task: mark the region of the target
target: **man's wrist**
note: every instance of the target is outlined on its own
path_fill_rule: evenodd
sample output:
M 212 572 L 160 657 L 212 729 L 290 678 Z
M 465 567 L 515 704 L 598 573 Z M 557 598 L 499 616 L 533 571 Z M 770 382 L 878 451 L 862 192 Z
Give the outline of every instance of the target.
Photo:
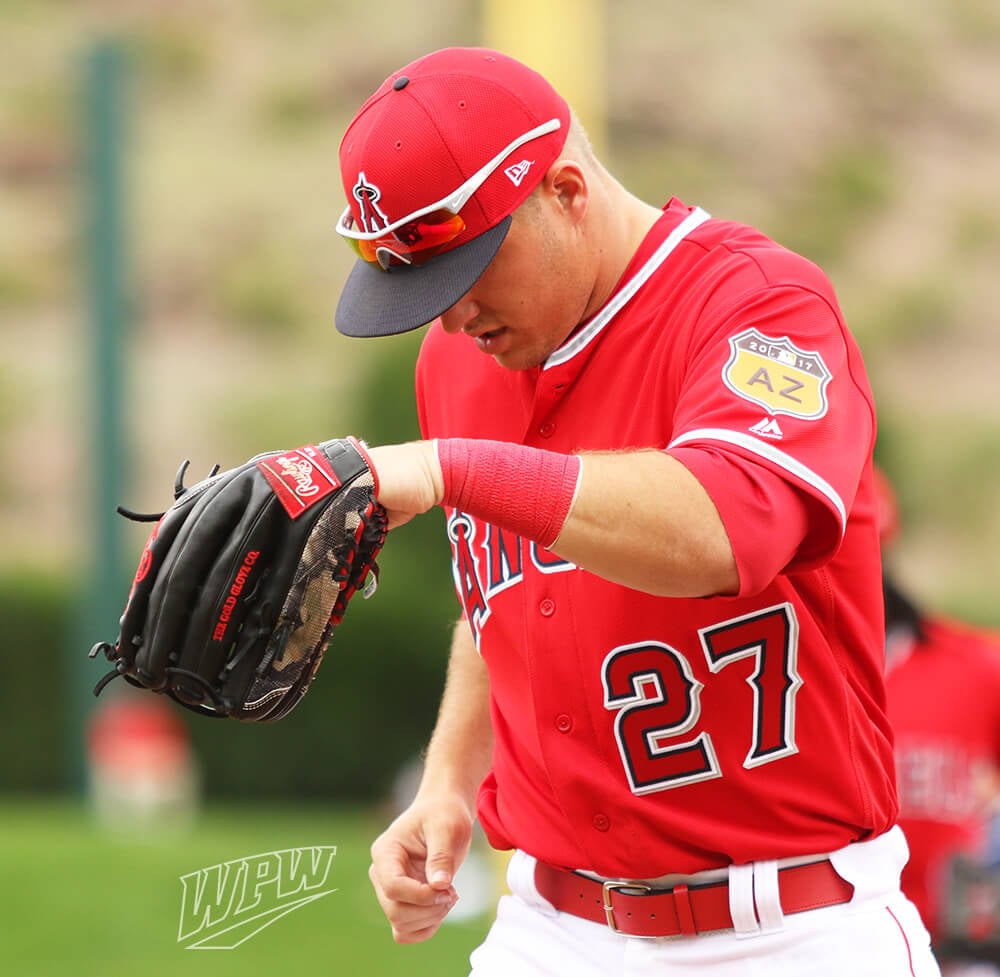
M 435 440 L 434 445 L 442 481 L 441 504 L 450 506 L 548 547 L 558 538 L 575 498 L 581 473 L 579 457 L 505 442 L 458 438 Z
M 444 493 L 444 480 L 440 456 L 438 450 L 438 438 L 433 440 L 420 442 L 423 452 L 429 482 L 432 486 L 434 499 L 432 506 L 442 505 Z

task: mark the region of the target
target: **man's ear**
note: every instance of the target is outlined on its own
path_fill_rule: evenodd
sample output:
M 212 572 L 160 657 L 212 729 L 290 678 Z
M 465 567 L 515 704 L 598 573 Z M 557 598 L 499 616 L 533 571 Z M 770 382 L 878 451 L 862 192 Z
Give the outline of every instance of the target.
M 583 171 L 577 163 L 570 159 L 559 159 L 549 168 L 543 181 L 545 190 L 556 204 L 577 224 L 586 212 L 589 195 L 589 187 Z

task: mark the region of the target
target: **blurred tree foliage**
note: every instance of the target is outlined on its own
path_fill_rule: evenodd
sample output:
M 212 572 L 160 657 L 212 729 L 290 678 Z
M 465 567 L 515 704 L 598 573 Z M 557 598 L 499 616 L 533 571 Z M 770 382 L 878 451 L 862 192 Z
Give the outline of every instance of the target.
M 71 750 L 67 749 L 71 732 L 71 690 L 67 682 L 59 679 L 67 673 L 64 662 L 73 622 L 74 601 L 69 592 L 69 582 L 61 573 L 22 570 L 4 572 L 0 579 L 0 619 L 3 623 L 4 651 L 8 666 L 4 680 L 0 685 L 0 714 L 5 732 L 5 747 L 0 752 L 0 787 L 9 791 L 50 791 L 66 788 L 71 776 Z

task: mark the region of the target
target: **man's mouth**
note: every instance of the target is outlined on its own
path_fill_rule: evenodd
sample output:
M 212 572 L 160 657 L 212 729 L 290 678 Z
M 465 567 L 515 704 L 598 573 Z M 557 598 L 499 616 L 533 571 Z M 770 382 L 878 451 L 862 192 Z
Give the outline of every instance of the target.
M 476 334 L 472 337 L 481 351 L 489 353 L 493 352 L 500 338 L 506 330 L 504 326 L 496 329 L 484 331 Z

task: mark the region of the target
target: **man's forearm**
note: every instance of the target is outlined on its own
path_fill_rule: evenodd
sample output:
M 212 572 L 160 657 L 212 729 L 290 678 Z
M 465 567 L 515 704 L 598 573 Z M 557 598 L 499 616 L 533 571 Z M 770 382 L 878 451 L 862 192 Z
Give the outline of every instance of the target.
M 558 555 L 606 579 L 650 593 L 680 597 L 696 597 L 737 592 L 739 580 L 730 542 L 713 502 L 697 480 L 680 462 L 658 449 L 623 453 L 582 454 L 582 477 L 572 508 L 550 550 Z
M 477 791 L 490 766 L 492 755 L 493 737 L 489 707 L 489 682 L 486 666 L 476 649 L 471 632 L 465 621 L 457 623 L 453 636 L 446 683 L 434 732 L 427 750 L 420 793 L 442 792 L 456 792 L 465 798 L 474 812 Z

